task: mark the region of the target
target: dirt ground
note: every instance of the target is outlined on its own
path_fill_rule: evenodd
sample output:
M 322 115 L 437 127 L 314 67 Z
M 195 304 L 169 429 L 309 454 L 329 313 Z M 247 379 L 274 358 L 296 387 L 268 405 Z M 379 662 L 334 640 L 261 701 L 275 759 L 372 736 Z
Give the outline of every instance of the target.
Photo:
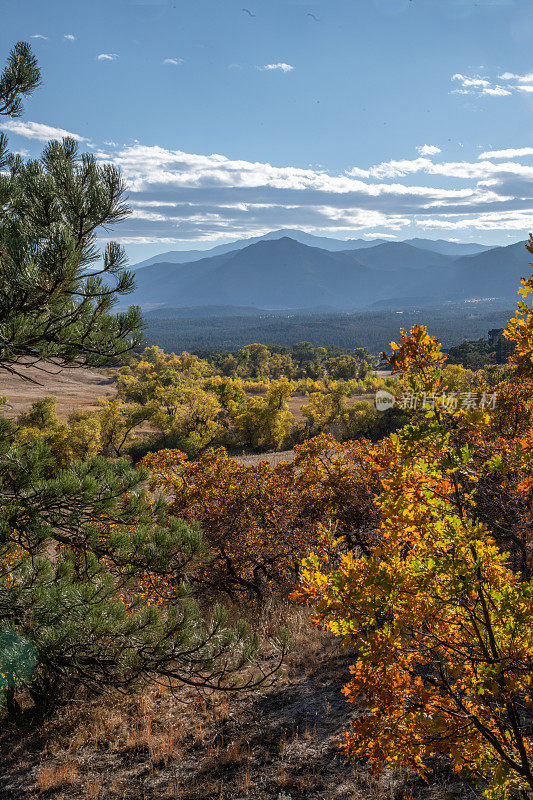
M 24 367 L 21 371 L 23 376 L 13 375 L 6 371 L 0 370 L 0 396 L 8 397 L 8 403 L 4 408 L 4 414 L 9 417 L 14 417 L 28 410 L 34 401 L 48 395 L 56 397 L 58 417 L 64 419 L 71 413 L 78 410 L 91 410 L 96 408 L 97 399 L 115 394 L 114 378 L 111 370 L 100 371 L 84 368 L 68 368 L 60 369 L 49 364 L 44 364 L 41 369 L 34 367 Z
M 9 800 L 37 800 L 44 797 L 54 800 L 204 800 L 480 800 L 480 795 L 470 786 L 458 780 L 445 765 L 440 765 L 424 780 L 418 775 L 386 770 L 379 778 L 372 778 L 363 762 L 345 764 L 337 746 L 351 720 L 361 710 L 348 705 L 341 691 L 353 655 L 303 629 L 287 662 L 285 676 L 280 675 L 271 688 L 242 698 L 224 698 L 207 705 L 182 697 L 181 702 L 160 690 L 125 700 L 97 699 L 90 705 L 71 706 L 54 720 L 27 727 L 25 732 L 7 725 L 0 732 L 0 753 L 3 765 L 0 775 L 0 797 Z

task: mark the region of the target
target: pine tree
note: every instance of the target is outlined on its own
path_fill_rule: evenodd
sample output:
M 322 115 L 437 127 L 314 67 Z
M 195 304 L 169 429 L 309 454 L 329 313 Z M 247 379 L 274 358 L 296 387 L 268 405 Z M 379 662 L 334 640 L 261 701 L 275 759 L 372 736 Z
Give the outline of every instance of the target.
M 169 517 L 162 499 L 152 503 L 143 489 L 147 471 L 133 469 L 127 462 L 96 458 L 60 464 L 49 444 L 39 438 L 18 444 L 13 423 L 0 416 L 0 694 L 12 714 L 19 711 L 18 695 L 24 687 L 39 709 L 46 709 L 83 688 L 93 691 L 130 688 L 155 676 L 172 684 L 231 690 L 241 685 L 240 671 L 252 656 L 256 643 L 244 625 L 228 628 L 220 608 L 203 620 L 185 584 L 190 566 L 204 555 L 198 527 Z M 6 138 L 0 138 L 0 369 L 22 373 L 28 364 L 41 365 L 51 359 L 57 365 L 105 364 L 131 349 L 141 338 L 141 320 L 137 308 L 114 316 L 110 311 L 118 298 L 132 289 L 132 277 L 124 268 L 124 254 L 117 244 L 109 244 L 99 267 L 95 239 L 97 229 L 122 219 L 129 212 L 123 201 L 124 186 L 120 174 L 113 166 L 97 164 L 91 155 L 79 155 L 75 141 L 49 142 L 40 161 L 25 161 L 8 153 Z M 0 80 L 0 114 L 20 115 L 23 99 L 41 82 L 39 69 L 29 46 L 20 42 L 13 50 Z
M 8 152 L 7 136 L 0 134 L 0 367 L 16 372 L 50 359 L 60 365 L 103 364 L 124 354 L 137 345 L 142 337 L 141 315 L 136 306 L 116 315 L 109 313 L 119 298 L 133 289 L 133 275 L 125 269 L 125 253 L 117 243 L 108 243 L 102 258 L 96 246 L 96 232 L 125 218 L 129 212 L 124 202 L 124 183 L 118 170 L 110 164 L 99 165 L 92 154 L 79 154 L 77 142 L 71 138 L 49 142 L 39 160 L 25 160 Z M 11 116 L 21 114 L 21 96 L 30 94 L 40 80 L 40 72 L 28 44 L 17 43 L 0 78 L 0 112 Z

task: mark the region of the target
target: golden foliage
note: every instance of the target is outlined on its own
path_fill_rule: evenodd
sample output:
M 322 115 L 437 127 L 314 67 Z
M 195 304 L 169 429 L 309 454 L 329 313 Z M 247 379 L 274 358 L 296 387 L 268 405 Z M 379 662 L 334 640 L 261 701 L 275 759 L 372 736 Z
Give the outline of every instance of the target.
M 318 549 L 303 562 L 300 587 L 295 596 L 315 605 L 317 624 L 324 625 L 357 653 L 344 692 L 349 703 L 365 703 L 340 746 L 348 759 L 365 757 L 376 772 L 386 764 L 427 772 L 433 756 L 447 755 L 457 771 L 482 779 L 487 798 L 529 797 L 533 789 L 533 627 L 533 582 L 531 578 L 531 522 L 533 475 L 532 382 L 525 377 L 531 374 L 533 347 L 533 311 L 518 303 L 525 320 L 512 319 L 505 334 L 515 342 L 514 369 L 496 389 L 503 405 L 492 416 L 484 409 L 444 409 L 438 403 L 426 406 L 426 415 L 364 453 L 368 474 L 378 477 L 382 488 L 378 503 L 381 519 L 376 543 L 368 553 L 358 547 L 334 557 Z M 389 360 L 411 389 L 434 396 L 442 384 L 444 358 L 439 345 L 423 326 L 415 326 L 394 348 Z M 523 282 L 523 296 L 533 290 L 532 279 Z

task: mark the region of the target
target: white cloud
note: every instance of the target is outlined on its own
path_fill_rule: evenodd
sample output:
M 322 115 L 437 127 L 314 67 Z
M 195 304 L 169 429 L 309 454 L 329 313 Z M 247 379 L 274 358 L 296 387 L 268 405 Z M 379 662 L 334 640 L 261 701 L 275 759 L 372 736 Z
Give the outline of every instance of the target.
M 415 149 L 423 156 L 435 155 L 441 152 L 440 148 L 434 145 L 423 144 L 423 146 L 419 146 Z
M 483 94 L 498 96 L 506 96 L 512 94 L 509 90 L 504 88 L 500 86 L 495 86 L 493 87 L 489 87 L 483 88 L 482 93 Z
M 40 34 L 35 34 L 31 36 L 32 39 L 36 39 L 47 40 L 48 38 L 48 36 Z
M 423 227 L 431 229 L 452 230 L 470 229 L 486 231 L 503 230 L 526 231 L 532 226 L 533 218 L 531 211 L 520 210 L 516 211 L 488 212 L 477 216 L 459 218 L 459 215 L 449 215 L 439 219 L 427 219 L 422 223 Z
M 469 194 L 470 190 L 460 189 L 437 189 L 423 186 L 409 187 L 398 184 L 368 184 L 355 178 L 363 177 L 388 178 L 426 170 L 435 165 L 428 159 L 422 159 L 388 162 L 366 170 L 356 168 L 344 174 L 330 176 L 326 171 L 291 167 L 277 167 L 268 163 L 233 160 L 218 154 L 204 155 L 192 154 L 177 150 L 172 151 L 161 147 L 136 144 L 124 148 L 112 158 L 122 169 L 132 191 L 137 192 L 149 191 L 154 185 L 171 189 L 199 189 L 211 192 L 224 188 L 241 189 L 251 189 L 267 187 L 281 191 L 301 192 L 306 190 L 331 194 L 347 195 L 354 192 L 365 196 L 396 195 L 413 195 L 435 199 L 447 197 L 457 199 Z M 486 177 L 486 171 L 476 164 L 471 168 L 477 171 L 481 177 Z
M 65 34 L 64 37 L 64 39 L 71 41 L 75 41 L 77 37 L 72 34 Z
M 364 233 L 363 236 L 368 239 L 374 239 L 378 238 L 383 239 L 390 239 L 392 240 L 397 238 L 397 234 L 392 234 L 376 232 L 370 232 L 368 233 Z
M 356 168 L 348 173 L 349 175 L 379 179 L 387 179 L 401 177 L 411 174 L 419 173 L 464 179 L 473 179 L 485 182 L 488 186 L 488 181 L 492 178 L 500 179 L 505 176 L 518 176 L 533 180 L 533 166 L 526 166 L 512 161 L 496 164 L 489 161 L 477 162 L 447 162 L 435 163 L 428 158 L 421 157 L 416 159 L 393 160 L 371 167 L 367 170 Z
M 343 173 L 331 173 L 320 167 L 303 168 L 232 159 L 220 154 L 196 154 L 137 143 L 98 153 L 99 158 L 113 161 L 121 168 L 127 183 L 134 214 L 120 226 L 122 242 L 184 242 L 195 239 L 208 242 L 241 235 L 257 235 L 279 227 L 296 227 L 310 232 L 327 231 L 334 235 L 351 236 L 356 232 L 381 236 L 381 230 L 394 236 L 413 224 L 430 228 L 515 231 L 516 237 L 533 225 L 530 208 L 533 191 L 533 167 L 518 163 L 509 154 L 501 164 L 483 158 L 467 161 L 436 163 L 429 157 L 393 160 L 368 167 L 356 166 Z M 424 179 L 416 181 L 416 174 L 424 175 Z M 455 185 L 449 186 L 449 179 L 455 179 Z
M 102 53 L 97 56 L 97 60 L 100 61 L 113 61 L 118 59 L 118 55 L 114 53 Z
M 178 66 L 184 63 L 184 59 L 177 57 L 173 57 L 171 58 L 165 58 L 162 63 L 166 65 L 173 65 Z
M 498 76 L 499 79 L 507 82 L 505 86 L 495 83 L 487 78 L 478 76 L 470 77 L 457 73 L 452 76 L 451 80 L 460 83 L 460 88 L 453 89 L 451 93 L 464 95 L 509 96 L 519 92 L 533 92 L 533 73 L 521 75 L 509 72 L 505 72 Z M 509 81 L 515 81 L 516 83 L 509 83 Z
M 269 64 L 263 66 L 259 66 L 258 69 L 262 71 L 271 71 L 278 70 L 286 73 L 294 70 L 294 67 L 292 65 L 282 62 L 277 63 Z
M 481 153 L 478 157 L 479 159 L 490 158 L 512 158 L 533 155 L 533 147 L 524 147 L 522 148 L 511 148 L 499 150 L 486 151 Z
M 514 80 L 520 83 L 533 83 L 533 73 L 529 73 L 522 75 L 509 72 L 506 72 L 499 76 L 500 79 L 505 80 Z
M 0 129 L 6 130 L 10 132 L 27 138 L 46 142 L 52 139 L 60 139 L 64 137 L 71 137 L 78 141 L 87 141 L 84 137 L 61 128 L 55 127 L 40 123 L 29 121 L 24 121 L 15 119 L 0 122 Z
M 469 78 L 465 76 L 460 73 L 457 73 L 452 76 L 452 80 L 460 81 L 463 87 L 474 87 L 479 88 L 484 87 L 488 87 L 491 85 L 489 80 L 480 78 L 479 77 L 473 78 Z

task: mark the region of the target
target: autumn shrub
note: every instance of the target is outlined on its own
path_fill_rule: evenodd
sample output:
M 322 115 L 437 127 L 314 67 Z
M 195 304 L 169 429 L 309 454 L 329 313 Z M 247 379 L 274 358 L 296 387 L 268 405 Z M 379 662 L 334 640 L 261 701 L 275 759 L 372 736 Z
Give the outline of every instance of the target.
M 263 599 L 273 592 L 287 594 L 293 587 L 299 572 L 301 558 L 310 547 L 320 542 L 324 527 L 333 527 L 347 545 L 367 549 L 373 539 L 375 512 L 373 501 L 377 484 L 367 475 L 363 454 L 367 444 L 358 442 L 341 444 L 331 436 L 322 435 L 296 448 L 294 461 L 273 466 L 264 461 L 255 466 L 247 466 L 229 457 L 225 449 L 209 450 L 195 461 L 190 461 L 182 452 L 162 451 L 146 457 L 144 463 L 151 471 L 153 490 L 164 491 L 170 502 L 169 511 L 178 517 L 199 522 L 211 555 L 201 572 L 196 572 L 199 585 L 207 584 L 234 597 L 241 595 Z
M 380 517 L 374 546 L 365 552 L 360 549 L 336 553 L 336 561 L 323 546 L 304 561 L 300 587 L 295 596 L 314 604 L 317 624 L 325 625 L 355 652 L 344 692 L 348 701 L 362 706 L 340 744 L 347 759 L 365 758 L 376 773 L 388 766 L 414 770 L 427 776 L 436 757 L 448 758 L 457 772 L 478 780 L 487 798 L 527 798 L 533 796 L 533 582 L 531 578 L 531 520 L 533 476 L 533 440 L 531 424 L 531 377 L 533 373 L 533 307 L 525 301 L 533 290 L 532 278 L 523 281 L 517 316 L 511 320 L 504 335 L 515 345 L 509 369 L 495 389 L 502 406 L 496 409 L 451 407 L 441 401 L 444 358 L 439 344 L 422 325 L 405 332 L 387 360 L 402 375 L 405 388 L 426 396 L 425 414 L 413 414 L 412 423 L 365 452 L 368 472 L 379 478 L 382 489 L 377 501 Z

